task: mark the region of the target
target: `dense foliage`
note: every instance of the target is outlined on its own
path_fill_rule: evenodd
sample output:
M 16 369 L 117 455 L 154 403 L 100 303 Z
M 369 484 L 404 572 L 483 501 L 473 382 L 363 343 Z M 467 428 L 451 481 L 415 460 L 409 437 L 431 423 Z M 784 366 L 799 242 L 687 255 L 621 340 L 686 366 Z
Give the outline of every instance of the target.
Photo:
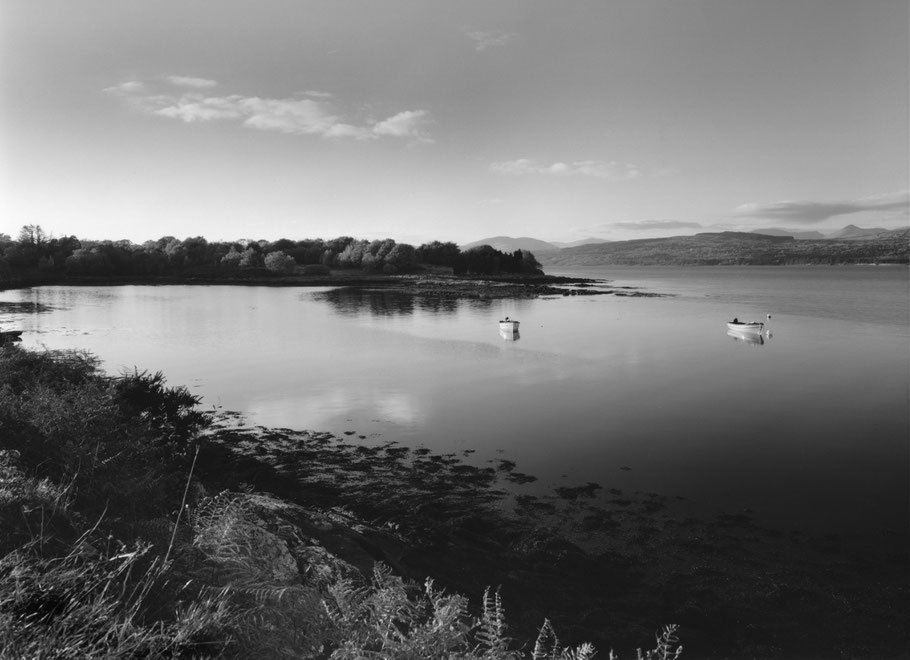
M 59 238 L 48 235 L 38 224 L 23 227 L 16 239 L 0 233 L 0 285 L 21 282 L 49 282 L 81 277 L 122 278 L 152 278 L 168 276 L 230 276 L 241 271 L 262 275 L 323 274 L 329 269 L 348 269 L 390 274 L 413 272 L 427 266 L 443 266 L 461 274 L 540 273 L 540 265 L 530 252 L 503 253 L 486 246 L 462 253 L 456 244 L 436 241 L 416 247 L 390 239 L 369 241 L 344 236 L 329 240 L 318 239 L 264 241 L 210 242 L 200 236 L 181 239 L 168 236 L 138 245 L 126 240 L 81 240 L 72 235 Z

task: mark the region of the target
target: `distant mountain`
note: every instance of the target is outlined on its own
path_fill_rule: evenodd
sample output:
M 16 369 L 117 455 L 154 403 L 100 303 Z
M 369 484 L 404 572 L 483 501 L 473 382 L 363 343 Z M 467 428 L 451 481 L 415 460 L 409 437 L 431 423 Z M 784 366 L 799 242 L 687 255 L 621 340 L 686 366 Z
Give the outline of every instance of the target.
M 774 236 L 791 236 L 798 240 L 814 240 L 826 238 L 826 236 L 820 232 L 816 231 L 798 231 L 789 229 L 775 228 L 754 229 L 752 233 Z
M 461 250 L 466 250 L 483 245 L 488 245 L 499 251 L 512 253 L 519 249 L 531 251 L 536 255 L 538 252 L 558 250 L 558 246 L 548 242 L 528 237 L 522 237 L 516 238 L 505 236 L 497 236 L 476 241 L 461 246 Z
M 851 224 L 836 232 L 829 234 L 828 238 L 853 239 L 864 239 L 873 238 L 890 232 L 883 228 L 861 228 Z
M 805 240 L 796 240 L 792 237 L 740 232 L 704 233 L 688 236 L 622 241 L 579 246 L 535 255 L 546 270 L 593 266 L 618 265 L 771 265 L 798 264 L 907 264 L 910 260 L 910 229 L 883 231 L 876 236 L 858 240 L 852 237 Z
M 610 242 L 604 239 L 594 238 L 588 238 L 579 240 L 571 242 L 559 242 L 553 241 L 551 244 L 561 249 L 571 247 L 576 247 L 584 245 L 596 244 Z

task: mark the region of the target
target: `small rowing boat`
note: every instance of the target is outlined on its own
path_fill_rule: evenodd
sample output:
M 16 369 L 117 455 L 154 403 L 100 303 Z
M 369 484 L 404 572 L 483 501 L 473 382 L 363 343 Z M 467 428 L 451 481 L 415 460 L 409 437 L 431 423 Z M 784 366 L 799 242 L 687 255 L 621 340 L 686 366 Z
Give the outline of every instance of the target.
M 728 322 L 727 325 L 728 329 L 735 332 L 746 333 L 761 333 L 764 326 L 763 322 L 754 321 L 746 322 L 742 322 L 735 318 L 732 322 Z

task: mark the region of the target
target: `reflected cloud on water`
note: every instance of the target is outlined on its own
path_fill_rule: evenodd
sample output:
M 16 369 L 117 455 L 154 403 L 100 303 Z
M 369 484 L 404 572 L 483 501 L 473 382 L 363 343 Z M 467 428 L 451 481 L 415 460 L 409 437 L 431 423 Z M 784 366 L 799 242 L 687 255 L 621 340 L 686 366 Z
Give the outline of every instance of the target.
M 258 423 L 266 426 L 300 428 L 303 419 L 306 427 L 322 430 L 331 430 L 338 433 L 353 425 L 352 411 L 356 411 L 361 424 L 368 419 L 374 428 L 402 429 L 420 426 L 425 422 L 426 414 L 418 399 L 413 393 L 402 390 L 377 389 L 366 383 L 348 387 L 334 387 L 321 390 L 289 391 L 280 396 L 273 393 L 267 398 L 244 399 L 242 393 L 237 393 L 238 398 L 230 402 L 230 407 L 239 407 Z

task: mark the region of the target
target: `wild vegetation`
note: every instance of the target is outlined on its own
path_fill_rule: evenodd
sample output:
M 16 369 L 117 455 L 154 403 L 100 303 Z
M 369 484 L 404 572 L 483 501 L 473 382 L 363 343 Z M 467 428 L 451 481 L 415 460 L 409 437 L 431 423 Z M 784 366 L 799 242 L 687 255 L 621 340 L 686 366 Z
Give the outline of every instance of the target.
M 419 586 L 378 563 L 365 572 L 334 555 L 312 537 L 339 518 L 235 483 L 233 489 L 209 492 L 213 484 L 198 476 L 205 473 L 202 432 L 212 420 L 198 410 L 198 399 L 181 387 L 167 387 L 161 375 L 135 372 L 111 377 L 100 372 L 93 357 L 78 353 L 31 352 L 8 344 L 0 348 L 0 542 L 0 658 L 75 657 L 304 657 L 593 658 L 591 645 L 563 646 L 549 621 L 542 622 L 535 644 L 510 639 L 503 602 L 498 592 L 488 589 L 472 608 L 469 598 L 437 588 L 430 578 Z M 675 626 L 659 632 L 655 649 L 637 656 L 654 660 L 680 657 Z
M 521 250 L 505 254 L 486 245 L 462 252 L 455 243 L 435 241 L 416 247 L 390 239 L 367 241 L 344 236 L 329 240 L 317 239 L 263 241 L 210 242 L 202 237 L 189 237 L 182 240 L 169 236 L 138 245 L 126 240 L 80 240 L 74 236 L 52 237 L 38 225 L 26 225 L 15 238 L 0 233 L 0 286 L 13 286 L 24 283 L 47 283 L 89 278 L 148 280 L 157 278 L 192 277 L 220 278 L 324 275 L 336 270 L 390 274 L 419 272 L 429 267 L 440 267 L 457 275 L 522 274 L 541 274 L 540 265 L 530 252 Z

